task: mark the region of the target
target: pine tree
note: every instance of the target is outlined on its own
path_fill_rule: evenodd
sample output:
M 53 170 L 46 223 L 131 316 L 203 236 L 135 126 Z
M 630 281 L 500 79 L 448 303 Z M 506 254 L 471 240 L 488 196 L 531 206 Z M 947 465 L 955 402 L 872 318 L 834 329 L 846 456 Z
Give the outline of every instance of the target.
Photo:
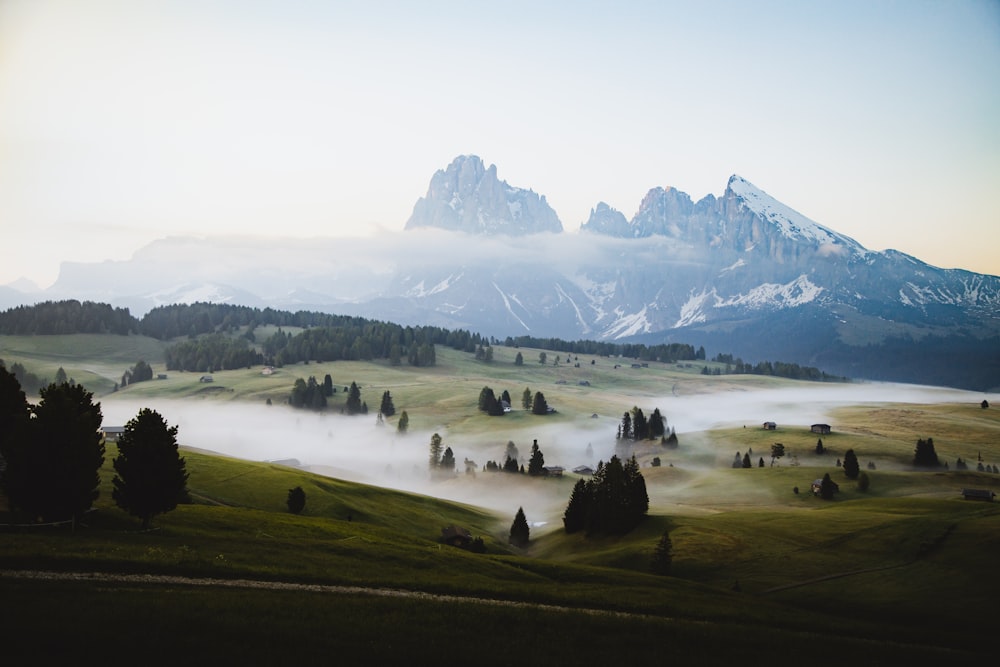
M 672 543 L 669 537 L 669 532 L 664 532 L 658 542 L 653 554 L 651 565 L 651 571 L 655 574 L 666 576 L 670 574 L 672 564 L 673 552 Z
M 516 353 L 514 364 L 517 366 L 523 366 L 523 357 L 521 352 L 520 351 Z
M 188 475 L 184 458 L 179 455 L 177 440 L 177 426 L 170 427 L 158 412 L 145 408 L 125 425 L 125 429 L 118 441 L 119 455 L 114 459 L 113 464 L 116 474 L 112 481 L 113 486 L 112 497 L 118 507 L 141 520 L 143 529 L 147 530 L 153 517 L 173 510 L 186 495 L 186 483 Z
M 533 395 L 530 389 L 527 386 L 522 394 L 522 406 L 524 410 L 530 410 L 532 406 Z
M 355 382 L 352 381 L 345 404 L 345 410 L 347 415 L 354 415 L 361 414 L 363 410 L 360 389 Z
M 409 420 L 408 413 L 404 410 L 401 414 L 397 426 L 397 432 L 401 434 L 405 434 L 408 430 Z
M 453 451 L 450 447 L 446 447 L 442 456 L 441 457 L 438 468 L 443 471 L 454 472 L 456 463 Z
M 509 543 L 517 547 L 522 548 L 526 547 L 529 542 L 529 528 L 523 508 L 519 507 L 511 526 L 509 536 Z
M 636 406 L 632 408 L 632 440 L 643 440 L 648 438 L 648 423 L 641 409 Z
M 286 502 L 289 512 L 296 514 L 300 514 L 304 509 L 306 502 L 306 494 L 300 485 L 294 488 L 289 490 Z
M 860 472 L 860 465 L 853 449 L 850 449 L 845 452 L 843 463 L 843 469 L 846 477 L 850 479 L 857 479 Z
M 625 412 L 620 423 L 619 436 L 621 440 L 629 440 L 633 439 L 632 415 L 628 412 Z
M 742 468 L 747 469 L 752 468 L 752 463 L 750 458 L 749 453 L 745 453 L 743 458 L 741 466 Z
M 836 489 L 836 486 L 830 477 L 829 473 L 825 473 L 820 486 L 820 494 L 821 498 L 828 500 L 832 499 Z
M 543 394 L 540 391 L 535 393 L 532 405 L 532 414 L 537 415 L 544 415 L 548 414 L 548 406 Z
M 655 408 L 648 421 L 648 437 L 651 439 L 662 438 L 665 434 L 665 421 L 660 412 L 659 408 Z
M 590 502 L 593 492 L 592 483 L 579 478 L 572 491 L 563 519 L 565 532 L 569 534 L 586 529 L 590 510 Z
M 429 467 L 433 470 L 437 469 L 440 465 L 442 450 L 442 438 L 438 433 L 434 433 L 431 438 L 430 444 Z
M 544 457 L 538 445 L 537 440 L 535 440 L 533 444 L 529 461 L 528 472 L 529 476 L 539 476 L 544 475 Z
M 389 417 L 393 416 L 395 413 L 395 409 L 391 395 L 388 389 L 383 394 L 381 401 L 380 411 L 384 416 Z
M 934 447 L 933 438 L 928 438 L 927 440 L 919 439 L 916 445 L 914 459 L 914 465 L 922 467 L 938 467 L 940 463 Z

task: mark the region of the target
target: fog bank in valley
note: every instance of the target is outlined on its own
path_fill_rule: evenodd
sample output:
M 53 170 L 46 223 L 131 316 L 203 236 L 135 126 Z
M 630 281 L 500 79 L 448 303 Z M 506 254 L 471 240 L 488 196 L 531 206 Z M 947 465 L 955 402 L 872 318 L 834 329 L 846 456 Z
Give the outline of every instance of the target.
M 502 463 L 506 441 L 513 440 L 526 467 L 533 440 L 537 439 L 547 465 L 559 465 L 569 470 L 580 465 L 595 465 L 613 454 L 617 418 L 611 415 L 594 421 L 582 415 L 577 426 L 563 422 L 522 426 L 512 431 L 504 419 L 483 417 L 495 431 L 487 435 L 465 436 L 438 429 L 445 447 L 452 447 L 456 460 L 456 477 L 448 480 L 432 479 L 427 469 L 431 432 L 415 431 L 399 436 L 393 424 L 377 427 L 375 415 L 348 417 L 337 414 L 318 414 L 285 407 L 196 400 L 161 400 L 141 402 L 107 397 L 101 401 L 105 425 L 123 425 L 145 406 L 158 410 L 170 425 L 177 425 L 179 444 L 247 460 L 288 462 L 333 477 L 439 497 L 480 506 L 512 517 L 518 506 L 523 506 L 530 522 L 558 522 L 572 486 L 568 479 L 558 483 L 482 472 L 488 459 Z M 831 411 L 842 406 L 885 403 L 979 403 L 985 396 L 992 404 L 1000 400 L 999 396 L 935 387 L 870 383 L 866 384 L 804 384 L 786 388 L 723 392 L 677 397 L 671 395 L 634 401 L 648 414 L 658 407 L 685 443 L 684 435 L 713 428 L 758 425 L 765 420 L 784 425 L 804 425 L 831 421 Z M 466 458 L 477 463 L 477 476 L 464 475 Z M 696 446 L 696 438 L 689 438 L 687 446 Z

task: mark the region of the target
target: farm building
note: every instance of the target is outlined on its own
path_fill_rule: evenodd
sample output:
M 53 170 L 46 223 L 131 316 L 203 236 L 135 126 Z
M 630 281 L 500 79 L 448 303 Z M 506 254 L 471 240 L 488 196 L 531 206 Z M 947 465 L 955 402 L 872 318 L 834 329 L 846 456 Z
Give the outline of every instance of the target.
M 766 430 L 776 430 L 776 423 L 772 421 L 767 421 L 763 423 L 762 428 Z
M 823 435 L 828 435 L 831 433 L 831 429 L 830 425 L 826 424 L 812 424 L 811 427 L 811 432 Z
M 104 439 L 109 442 L 117 442 L 119 438 L 124 432 L 125 428 L 122 426 L 104 426 L 101 430 Z
M 962 495 L 965 500 L 979 500 L 987 502 L 992 502 L 996 495 L 995 493 L 987 489 L 962 489 Z

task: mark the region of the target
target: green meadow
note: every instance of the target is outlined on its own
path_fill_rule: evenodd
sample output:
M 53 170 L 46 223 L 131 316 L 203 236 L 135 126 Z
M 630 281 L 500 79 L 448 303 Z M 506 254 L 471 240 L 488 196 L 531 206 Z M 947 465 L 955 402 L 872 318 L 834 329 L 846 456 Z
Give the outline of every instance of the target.
M 576 475 L 544 480 L 481 472 L 444 483 L 469 491 L 463 503 L 185 448 L 191 502 L 157 518 L 148 533 L 110 501 L 114 444 L 108 444 L 99 499 L 82 526 L 48 528 L 6 527 L 0 534 L 0 587 L 5 656 L 74 657 L 96 642 L 122 660 L 139 654 L 143 663 L 322 660 L 361 664 L 428 664 L 456 658 L 482 664 L 567 664 L 604 659 L 714 664 L 876 664 L 981 659 L 995 654 L 991 636 L 999 586 L 994 570 L 1000 550 L 1000 504 L 962 500 L 963 487 L 1000 490 L 1000 475 L 976 471 L 977 460 L 1000 465 L 1000 405 L 983 410 L 977 401 L 920 404 L 895 400 L 830 408 L 830 435 L 811 434 L 808 413 L 767 432 L 757 423 L 727 424 L 690 432 L 671 400 L 702 400 L 720 406 L 775 388 L 807 397 L 814 386 L 776 378 L 701 375 L 702 362 L 631 367 L 632 361 L 546 351 L 547 364 L 538 364 L 539 350 L 495 348 L 492 364 L 440 347 L 436 367 L 418 369 L 360 362 L 296 365 L 265 375 L 257 368 L 213 373 L 213 383 L 162 368 L 163 343 L 135 336 L 0 337 L 0 357 L 48 378 L 61 366 L 106 405 L 125 400 L 156 406 L 175 399 L 221 406 L 283 404 L 296 377 L 331 375 L 338 389 L 329 411 L 338 412 L 344 386 L 356 381 L 373 412 L 384 389 L 409 416 L 412 432 L 440 430 L 474 454 L 511 438 L 524 451 L 537 433 L 580 432 L 580 449 L 633 406 L 662 410 L 681 438 L 676 450 L 648 442 L 635 447 L 650 497 L 649 517 L 624 537 L 565 535 L 558 522 Z M 477 494 L 544 497 L 549 514 L 524 551 L 506 544 L 512 516 L 474 501 Z M 482 386 L 509 391 L 517 409 L 525 386 L 544 394 L 557 413 L 540 418 L 516 409 L 504 418 L 488 418 L 475 409 Z M 440 544 L 440 529 L 453 523 L 484 539 L 485 555 Z M 911 467 L 915 440 L 933 436 L 938 456 L 950 466 L 925 472 Z M 167 377 L 112 391 L 117 378 L 141 357 Z M 650 574 L 653 548 L 667 530 L 674 548 L 670 577 Z M 853 448 L 871 485 L 863 492 L 835 463 Z M 841 488 L 831 502 L 813 496 L 808 485 L 828 472 Z M 101 579 L 31 579 L 16 572 L 102 573 Z M 303 515 L 288 514 L 284 498 L 297 485 L 308 498 Z M 751 451 L 753 468 L 731 468 L 735 453 Z M 780 441 L 787 454 L 771 466 L 770 449 Z M 207 579 L 257 584 L 195 586 Z M 191 578 L 145 580 L 121 575 L 155 575 Z M 954 469 L 958 456 L 970 463 L 967 472 Z M 819 437 L 827 452 L 815 453 Z M 512 363 L 519 350 L 525 365 Z

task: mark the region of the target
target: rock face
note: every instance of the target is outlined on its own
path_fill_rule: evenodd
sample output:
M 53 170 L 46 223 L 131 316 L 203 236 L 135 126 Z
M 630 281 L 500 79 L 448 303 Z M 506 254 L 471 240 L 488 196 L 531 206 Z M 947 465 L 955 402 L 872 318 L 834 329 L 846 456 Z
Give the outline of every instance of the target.
M 426 196 L 418 200 L 405 226 L 406 230 L 431 227 L 474 234 L 518 236 L 543 232 L 560 232 L 564 229 L 558 217 L 545 199 L 532 191 L 514 187 L 498 179 L 496 165 L 491 165 L 487 169 L 479 156 L 459 156 L 444 170 L 439 170 L 432 178 Z

